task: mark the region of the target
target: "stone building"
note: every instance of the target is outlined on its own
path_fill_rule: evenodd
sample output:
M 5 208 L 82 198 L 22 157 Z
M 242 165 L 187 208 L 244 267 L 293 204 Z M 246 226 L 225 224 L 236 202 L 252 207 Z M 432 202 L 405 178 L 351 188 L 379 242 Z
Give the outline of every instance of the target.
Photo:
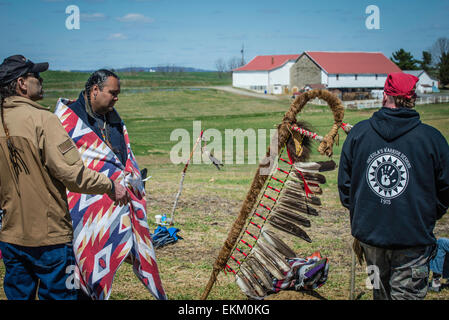
M 317 84 L 322 84 L 321 72 L 321 68 L 304 52 L 298 59 L 295 63 L 290 70 L 290 88 L 292 92 L 296 92 L 304 88 L 308 85 Z
M 381 53 L 377 52 L 315 52 L 307 51 L 302 53 L 290 69 L 290 90 L 293 92 L 299 91 L 308 86 L 319 84 L 324 85 L 329 89 L 337 89 L 343 92 L 360 91 L 369 92 L 383 89 L 386 78 L 389 73 L 396 72 L 402 72 L 399 67 Z

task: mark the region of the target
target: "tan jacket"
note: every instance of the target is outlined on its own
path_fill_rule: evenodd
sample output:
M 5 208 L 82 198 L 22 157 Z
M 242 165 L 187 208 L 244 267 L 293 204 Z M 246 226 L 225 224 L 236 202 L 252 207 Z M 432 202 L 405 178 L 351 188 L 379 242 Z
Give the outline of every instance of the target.
M 66 188 L 74 192 L 89 194 L 101 194 L 110 192 L 112 187 L 111 180 L 105 175 L 89 169 L 85 167 L 74 143 L 68 135 L 57 117 L 46 108 L 37 103 L 23 97 L 14 96 L 4 99 L 4 119 L 14 146 L 18 149 L 24 164 L 18 164 L 21 171 L 17 176 L 11 161 L 4 129 L 0 121 L 0 207 L 5 211 L 0 232 L 0 241 L 31 247 L 51 245 L 70 242 L 73 236 L 73 230 L 67 202 Z

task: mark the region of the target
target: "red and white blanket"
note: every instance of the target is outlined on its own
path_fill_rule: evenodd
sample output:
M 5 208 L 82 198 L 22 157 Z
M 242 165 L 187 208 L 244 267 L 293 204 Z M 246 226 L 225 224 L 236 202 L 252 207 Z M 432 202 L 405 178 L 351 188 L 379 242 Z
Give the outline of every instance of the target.
M 55 112 L 65 129 L 76 144 L 86 167 L 102 173 L 126 186 L 132 200 L 127 206 L 115 206 L 113 201 L 106 195 L 90 195 L 68 192 L 68 202 L 74 230 L 73 246 L 77 264 L 76 270 L 79 278 L 81 288 L 93 299 L 108 299 L 111 293 L 112 283 L 117 270 L 127 257 L 131 257 L 134 273 L 156 299 L 167 299 L 164 291 L 160 277 L 147 221 L 145 192 L 137 162 L 132 152 L 126 127 L 123 125 L 124 138 L 127 145 L 127 157 L 126 166 L 123 166 L 112 150 L 101 140 L 99 136 L 68 107 L 71 101 L 64 99 L 58 99 Z

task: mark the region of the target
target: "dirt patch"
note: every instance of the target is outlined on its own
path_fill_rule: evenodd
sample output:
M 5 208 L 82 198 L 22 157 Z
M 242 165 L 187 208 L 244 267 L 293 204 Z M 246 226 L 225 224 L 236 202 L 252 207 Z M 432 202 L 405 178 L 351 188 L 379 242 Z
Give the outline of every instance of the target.
M 179 212 L 182 212 L 186 210 L 204 212 L 221 215 L 232 215 L 240 209 L 240 202 L 222 198 L 216 195 L 211 195 L 207 196 L 197 196 L 193 198 L 180 197 L 176 206 L 175 215 Z M 171 213 L 174 203 L 174 197 L 168 197 L 165 195 L 147 195 L 147 206 L 151 208 L 156 205 L 167 210 L 167 214 Z
M 174 216 L 175 220 L 174 227 L 180 229 L 179 234 L 183 239 L 172 245 L 168 245 L 157 249 L 157 255 L 161 254 L 170 259 L 177 259 L 189 262 L 203 263 L 212 261 L 218 253 L 219 241 L 213 239 L 217 237 L 207 235 L 219 229 L 219 235 L 227 236 L 226 229 L 229 223 L 238 212 L 240 203 L 237 201 L 233 201 L 214 195 L 197 197 L 193 199 L 180 198 L 177 205 Z M 160 195 L 150 195 L 146 197 L 150 208 L 156 205 L 161 208 L 166 208 L 167 215 L 170 215 L 173 205 L 173 199 Z M 149 215 L 150 221 L 152 220 L 151 213 Z

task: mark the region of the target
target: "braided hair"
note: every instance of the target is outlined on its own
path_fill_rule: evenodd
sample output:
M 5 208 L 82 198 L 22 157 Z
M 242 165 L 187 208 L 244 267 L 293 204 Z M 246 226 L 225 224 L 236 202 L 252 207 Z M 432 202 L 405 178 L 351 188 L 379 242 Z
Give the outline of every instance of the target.
M 412 98 L 407 98 L 400 96 L 393 96 L 393 99 L 397 107 L 405 108 L 409 108 L 410 109 L 415 107 L 416 98 L 416 94 L 411 97 Z
M 105 85 L 105 83 L 109 77 L 113 77 L 117 79 L 117 81 L 121 79 L 113 72 L 109 70 L 105 69 L 101 69 L 92 73 L 87 81 L 85 85 L 85 93 L 89 104 L 91 107 L 91 102 L 90 95 L 92 88 L 94 85 L 98 85 L 98 86 L 101 92 L 102 91 Z M 104 136 L 104 141 L 113 152 L 117 154 L 121 152 L 116 148 L 114 148 L 106 136 Z M 101 129 L 100 127 L 100 131 L 102 131 Z
M 91 90 L 94 85 L 98 85 L 98 86 L 101 92 L 102 91 L 104 87 L 105 83 L 109 77 L 113 77 L 119 80 L 119 77 L 113 72 L 109 70 L 105 69 L 101 69 L 92 73 L 87 81 L 85 85 L 85 91 L 89 104 L 91 104 L 90 97 Z
M 17 79 L 11 82 L 0 87 L 0 92 L 1 100 L 0 104 L 1 114 L 1 119 L 4 130 L 8 141 L 10 140 L 9 131 L 5 123 L 4 118 L 4 113 L 3 106 L 5 98 L 12 96 L 17 95 L 16 90 L 17 83 Z
M 24 152 L 13 145 L 14 144 L 10 136 L 9 130 L 7 126 L 5 121 L 4 110 L 4 106 L 3 106 L 5 98 L 18 95 L 16 90 L 17 84 L 17 79 L 16 79 L 8 83 L 0 86 L 0 108 L 1 122 L 6 136 L 8 149 L 11 162 L 13 166 L 14 172 L 17 178 L 19 174 L 23 171 L 27 174 L 29 174 L 29 170 L 20 153 L 20 152 Z

